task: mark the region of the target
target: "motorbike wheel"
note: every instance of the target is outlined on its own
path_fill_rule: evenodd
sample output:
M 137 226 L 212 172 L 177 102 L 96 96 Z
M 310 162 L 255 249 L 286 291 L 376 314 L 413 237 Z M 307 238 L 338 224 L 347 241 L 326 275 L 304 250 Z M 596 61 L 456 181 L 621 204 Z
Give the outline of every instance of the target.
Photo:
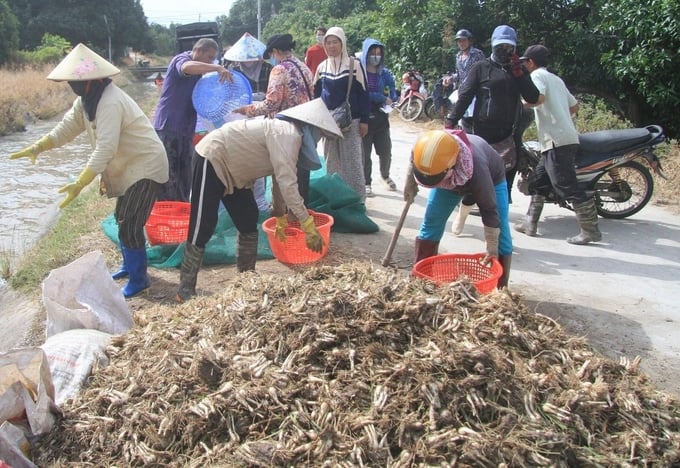
M 428 118 L 433 119 L 433 120 L 439 117 L 438 113 L 436 112 L 435 107 L 434 101 L 432 98 L 428 98 L 425 103 L 424 111 Z
M 622 219 L 630 216 L 642 210 L 652 197 L 654 184 L 653 178 L 646 166 L 636 161 L 630 161 L 601 175 L 591 185 L 590 190 L 594 190 L 595 194 L 598 214 L 604 218 L 615 219 Z
M 404 102 L 400 107 L 400 116 L 402 120 L 409 122 L 414 121 L 422 114 L 423 110 L 423 100 L 418 98 L 412 98 Z

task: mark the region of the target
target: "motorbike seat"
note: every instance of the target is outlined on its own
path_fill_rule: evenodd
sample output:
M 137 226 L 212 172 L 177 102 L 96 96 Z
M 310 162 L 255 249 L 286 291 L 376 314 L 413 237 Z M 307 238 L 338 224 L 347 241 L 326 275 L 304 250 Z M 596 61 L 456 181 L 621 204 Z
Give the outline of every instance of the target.
M 646 128 L 631 128 L 633 129 L 611 130 L 607 130 L 584 133 L 579 135 L 580 153 L 585 154 L 594 154 L 599 155 L 616 153 L 622 151 L 631 149 L 648 141 L 651 137 L 650 131 Z

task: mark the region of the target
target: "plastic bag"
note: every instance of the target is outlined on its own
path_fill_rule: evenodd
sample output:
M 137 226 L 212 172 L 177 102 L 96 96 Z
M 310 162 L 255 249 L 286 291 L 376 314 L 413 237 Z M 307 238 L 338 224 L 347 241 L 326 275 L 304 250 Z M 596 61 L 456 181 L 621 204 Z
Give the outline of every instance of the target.
M 131 313 L 119 287 L 110 276 L 101 251 L 93 251 L 65 266 L 51 271 L 43 283 L 43 303 L 46 310 L 47 320 L 46 333 L 48 337 L 67 330 L 81 328 L 98 330 L 113 334 L 122 334 L 131 328 L 134 324 Z
M 0 423 L 7 421 L 15 423 L 26 419 L 32 435 L 39 435 L 49 432 L 53 427 L 58 410 L 54 402 L 54 389 L 46 355 L 41 348 L 23 348 L 0 355 Z
M 91 374 L 93 367 L 104 367 L 109 364 L 109 360 L 105 353 L 106 348 L 111 340 L 112 335 L 101 331 L 84 329 L 73 329 L 49 337 L 41 347 L 47 358 L 55 393 L 54 399 L 57 405 L 61 405 L 69 399 L 75 397 Z

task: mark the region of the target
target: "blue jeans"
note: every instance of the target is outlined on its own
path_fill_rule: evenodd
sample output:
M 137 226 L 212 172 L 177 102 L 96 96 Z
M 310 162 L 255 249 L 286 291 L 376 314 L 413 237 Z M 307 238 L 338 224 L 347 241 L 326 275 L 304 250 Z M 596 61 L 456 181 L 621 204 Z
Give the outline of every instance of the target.
M 450 190 L 437 188 L 430 190 L 424 218 L 421 224 L 418 236 L 421 240 L 440 241 L 443 236 L 446 227 L 446 223 L 448 219 L 460 202 L 463 196 Z M 509 205 L 507 185 L 505 180 L 495 186 L 498 213 L 500 220 L 499 255 L 511 255 L 513 247 L 509 222 Z

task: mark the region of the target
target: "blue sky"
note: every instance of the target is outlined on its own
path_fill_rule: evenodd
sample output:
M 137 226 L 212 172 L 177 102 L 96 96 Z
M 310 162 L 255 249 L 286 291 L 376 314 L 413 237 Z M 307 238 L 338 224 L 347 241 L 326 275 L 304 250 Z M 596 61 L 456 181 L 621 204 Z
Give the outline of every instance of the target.
M 178 24 L 182 24 L 200 21 L 212 21 L 218 16 L 223 15 L 227 15 L 235 0 L 200 0 L 196 1 L 180 0 L 140 0 L 149 24 L 156 23 L 168 26 L 172 22 Z

